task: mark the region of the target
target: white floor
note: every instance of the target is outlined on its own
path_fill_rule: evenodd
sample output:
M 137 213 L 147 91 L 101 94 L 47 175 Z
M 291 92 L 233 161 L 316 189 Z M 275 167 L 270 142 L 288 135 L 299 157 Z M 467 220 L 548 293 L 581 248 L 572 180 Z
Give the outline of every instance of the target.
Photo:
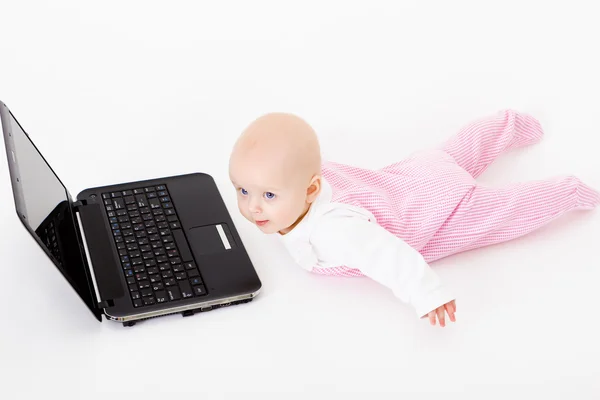
M 2 285 L 0 335 L 0 397 L 9 399 L 31 392 L 96 398 L 95 392 L 144 393 L 143 398 L 166 398 L 162 392 L 204 392 L 236 398 L 364 398 L 365 394 L 416 394 L 465 399 L 520 397 L 597 399 L 600 395 L 600 331 L 598 307 L 600 299 L 600 211 L 574 212 L 520 240 L 448 258 L 432 265 L 457 296 L 458 321 L 444 329 L 429 326 L 384 288 L 366 279 L 343 279 L 309 275 L 294 265 L 274 237 L 264 236 L 239 215 L 227 176 L 228 153 L 239 132 L 254 118 L 267 111 L 290 111 L 305 117 L 318 132 L 326 158 L 374 168 L 400 159 L 415 150 L 440 143 L 470 121 L 508 107 L 530 113 L 540 120 L 547 134 L 541 144 L 502 156 L 480 179 L 495 185 L 571 172 L 600 189 L 600 96 L 597 7 L 591 0 L 558 7 L 545 2 L 374 2 L 262 2 L 256 1 L 197 5 L 160 2 L 10 2 L 0 8 L 0 99 L 7 103 L 73 195 L 88 187 L 197 171 L 213 174 L 265 287 L 255 302 L 186 318 L 174 316 L 152 320 L 127 329 L 112 322 L 98 323 L 25 231 L 15 214 L 6 162 L 0 162 Z

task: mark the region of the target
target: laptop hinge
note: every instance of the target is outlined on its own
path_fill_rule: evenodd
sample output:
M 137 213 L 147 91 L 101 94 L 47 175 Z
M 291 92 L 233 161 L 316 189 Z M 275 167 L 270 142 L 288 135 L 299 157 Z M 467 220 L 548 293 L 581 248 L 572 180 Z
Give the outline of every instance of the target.
M 78 211 L 81 206 L 87 205 L 87 200 L 79 200 L 72 203 L 72 206 L 75 211 Z

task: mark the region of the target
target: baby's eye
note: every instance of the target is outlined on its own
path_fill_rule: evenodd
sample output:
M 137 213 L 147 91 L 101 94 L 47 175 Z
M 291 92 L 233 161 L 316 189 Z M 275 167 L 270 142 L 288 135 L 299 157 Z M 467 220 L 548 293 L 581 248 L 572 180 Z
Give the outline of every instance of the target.
M 275 194 L 274 194 L 271 192 L 267 192 L 266 191 L 265 196 L 267 199 L 271 199 L 275 198 Z
M 249 193 L 243 188 L 240 189 L 242 195 L 246 195 Z

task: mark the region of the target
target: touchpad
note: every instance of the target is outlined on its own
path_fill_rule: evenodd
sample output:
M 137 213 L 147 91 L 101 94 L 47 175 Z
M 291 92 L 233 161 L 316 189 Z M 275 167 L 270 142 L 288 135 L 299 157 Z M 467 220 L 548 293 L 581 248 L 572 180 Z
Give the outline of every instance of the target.
M 193 251 L 197 255 L 203 255 L 221 252 L 230 250 L 236 247 L 227 224 L 222 224 L 208 225 L 191 228 L 187 233 L 188 238 Z

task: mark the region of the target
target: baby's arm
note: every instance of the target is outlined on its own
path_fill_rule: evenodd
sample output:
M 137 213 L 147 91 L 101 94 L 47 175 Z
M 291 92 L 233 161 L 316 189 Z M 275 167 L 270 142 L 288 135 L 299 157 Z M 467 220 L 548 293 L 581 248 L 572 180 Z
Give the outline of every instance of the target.
M 418 317 L 425 317 L 431 312 L 455 300 L 443 287 L 438 276 L 433 272 L 420 253 L 377 224 L 369 221 L 362 215 L 350 216 L 345 213 L 338 213 L 334 210 L 320 217 L 311 235 L 310 241 L 318 257 L 325 261 L 360 270 L 363 274 L 391 289 L 398 298 L 414 307 Z

